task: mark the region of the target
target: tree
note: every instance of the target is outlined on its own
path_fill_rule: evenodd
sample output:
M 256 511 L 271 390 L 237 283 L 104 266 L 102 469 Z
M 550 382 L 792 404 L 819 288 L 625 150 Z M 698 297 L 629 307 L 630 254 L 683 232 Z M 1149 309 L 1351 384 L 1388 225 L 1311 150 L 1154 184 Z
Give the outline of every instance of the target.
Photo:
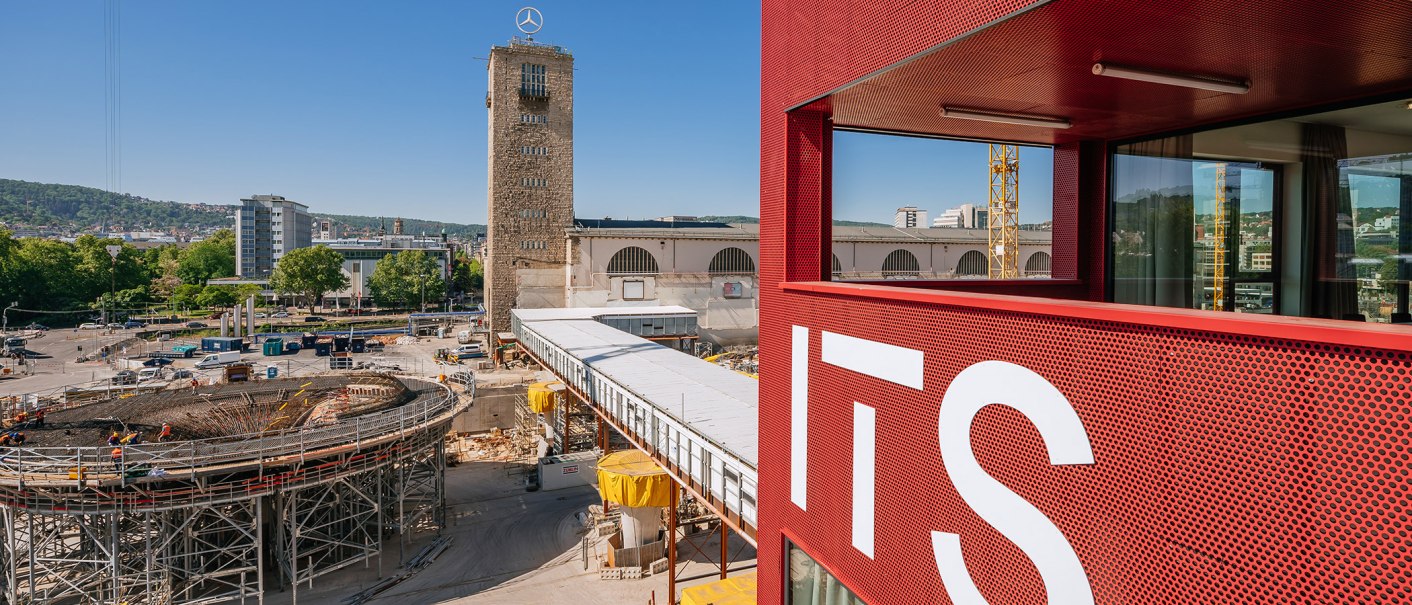
M 173 307 L 183 308 L 196 308 L 202 306 L 198 299 L 204 290 L 203 286 L 196 284 L 179 284 L 173 291 L 169 300 Z
M 235 275 L 235 237 L 231 230 L 223 229 L 216 232 L 210 237 L 202 241 L 191 244 L 181 253 L 176 274 L 183 283 L 204 285 L 206 281 L 213 278 L 230 277 Z
M 350 282 L 342 271 L 343 257 L 325 245 L 295 249 L 279 259 L 270 279 L 270 288 L 282 294 L 290 294 L 304 297 L 311 312 L 323 294 L 349 287 Z
M 234 287 L 226 286 L 209 285 L 204 287 L 199 295 L 196 299 L 197 304 L 206 308 L 220 308 L 232 306 L 241 301 Z
M 441 269 L 435 258 L 421 250 L 404 250 L 395 254 L 388 254 L 377 264 L 368 281 L 369 292 L 379 306 L 410 306 L 428 300 L 436 301 L 444 296 L 446 288 Z

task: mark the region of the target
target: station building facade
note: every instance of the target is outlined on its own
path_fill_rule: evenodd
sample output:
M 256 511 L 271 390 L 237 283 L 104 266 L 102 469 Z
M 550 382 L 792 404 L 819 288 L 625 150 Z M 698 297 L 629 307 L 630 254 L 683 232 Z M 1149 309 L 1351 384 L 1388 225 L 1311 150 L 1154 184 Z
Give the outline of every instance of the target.
M 921 3 L 763 0 L 762 22 L 760 296 L 759 600 L 760 604 L 1402 602 L 1412 581 L 1406 436 L 1412 430 L 1412 325 L 1407 325 L 1412 190 L 1412 4 L 1354 0 L 1333 11 L 1315 2 L 1024 0 Z M 888 280 L 837 276 L 832 266 L 832 140 L 841 131 L 1051 146 L 1054 160 L 1052 280 Z

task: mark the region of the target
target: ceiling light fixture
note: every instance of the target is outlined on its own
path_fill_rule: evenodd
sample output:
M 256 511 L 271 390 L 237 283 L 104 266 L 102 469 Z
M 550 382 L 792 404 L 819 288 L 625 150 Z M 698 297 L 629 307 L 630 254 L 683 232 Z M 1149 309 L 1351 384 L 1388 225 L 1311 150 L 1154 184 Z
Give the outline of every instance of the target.
M 1235 94 L 1246 94 L 1250 88 L 1250 82 L 1246 80 L 1191 76 L 1151 70 L 1095 62 L 1091 71 L 1096 75 L 1107 76 L 1147 82 L 1179 86 Z
M 941 112 L 944 117 L 1001 123 L 1063 129 L 1070 128 L 1072 124 L 1068 119 L 1041 116 L 990 112 L 977 110 L 943 107 Z

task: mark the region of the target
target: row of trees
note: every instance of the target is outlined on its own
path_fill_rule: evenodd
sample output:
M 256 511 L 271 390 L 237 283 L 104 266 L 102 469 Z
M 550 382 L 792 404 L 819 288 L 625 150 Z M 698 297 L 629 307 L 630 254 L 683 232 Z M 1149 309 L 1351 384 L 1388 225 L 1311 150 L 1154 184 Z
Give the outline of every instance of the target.
M 11 233 L 0 228 L 0 308 L 16 301 L 20 308 L 48 311 L 115 309 L 143 309 L 157 304 L 174 310 L 227 307 L 261 291 L 258 286 L 206 285 L 208 280 L 235 276 L 235 235 L 229 230 L 220 230 L 211 237 L 183 248 L 171 244 L 140 250 L 121 240 L 82 236 L 72 243 L 38 238 L 14 238 Z M 438 306 L 450 287 L 462 292 L 478 291 L 482 280 L 479 263 L 461 256 L 454 269 L 450 285 L 443 277 L 434 256 L 420 250 L 407 250 L 384 257 L 369 277 L 369 295 L 379 307 L 412 308 L 427 302 Z M 293 297 L 298 305 L 312 307 L 327 293 L 348 288 L 348 277 L 342 271 L 343 256 L 324 245 L 294 250 L 280 259 L 270 280 L 270 289 Z M 107 245 L 121 246 L 115 260 L 107 253 Z M 10 319 L 28 319 L 22 312 Z

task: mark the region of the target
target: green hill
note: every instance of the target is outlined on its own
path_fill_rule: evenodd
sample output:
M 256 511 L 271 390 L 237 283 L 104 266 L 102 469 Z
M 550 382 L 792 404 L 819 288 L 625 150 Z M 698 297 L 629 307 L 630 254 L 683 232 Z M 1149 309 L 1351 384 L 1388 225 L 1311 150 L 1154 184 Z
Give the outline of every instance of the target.
M 228 228 L 232 226 L 235 205 L 189 203 L 154 200 L 129 194 L 117 194 L 90 187 L 0 179 L 0 222 L 13 227 L 45 227 L 70 231 L 199 230 L 211 228 Z M 485 225 L 448 223 L 407 218 L 403 220 L 405 232 L 413 234 L 439 234 L 443 228 L 453 237 L 466 237 L 485 232 Z M 316 217 L 330 218 L 355 231 L 365 228 L 376 233 L 382 218 L 374 217 L 312 213 Z M 387 229 L 391 231 L 393 217 L 387 217 Z

